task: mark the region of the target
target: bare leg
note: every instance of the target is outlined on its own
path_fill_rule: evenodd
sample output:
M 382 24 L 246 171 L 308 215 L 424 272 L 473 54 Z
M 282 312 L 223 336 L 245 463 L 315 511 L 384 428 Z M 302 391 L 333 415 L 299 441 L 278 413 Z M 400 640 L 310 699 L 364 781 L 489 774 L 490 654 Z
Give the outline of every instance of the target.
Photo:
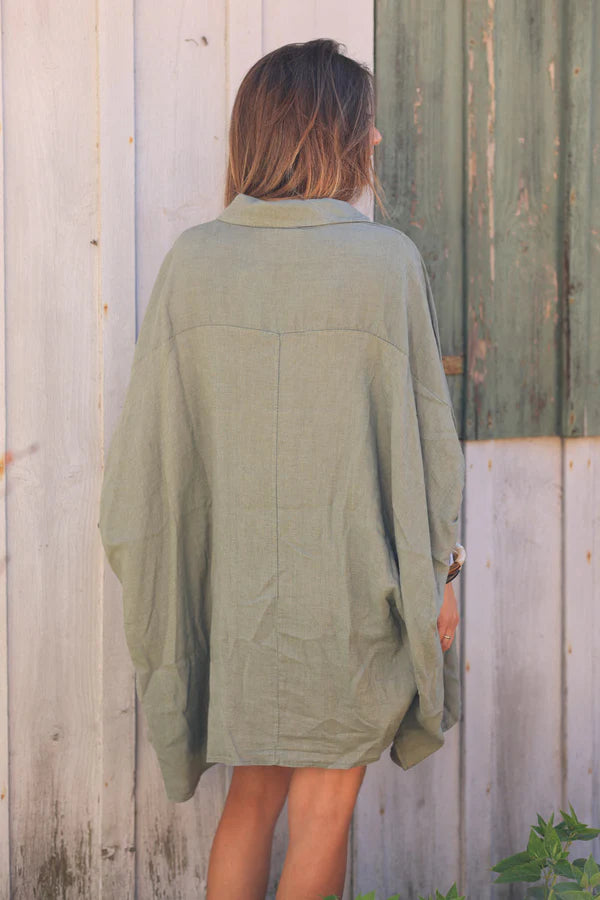
M 206 900 L 232 900 L 237 897 L 246 900 L 264 900 L 268 886 L 273 832 L 280 812 L 284 804 L 293 768 L 276 766 L 235 766 L 224 809 L 212 845 L 208 867 Z
M 277 900 L 321 900 L 332 893 L 342 898 L 346 870 L 348 833 L 356 800 L 366 769 L 366 765 L 347 769 L 295 768 L 289 787 L 288 804 L 289 844 L 276 896 Z

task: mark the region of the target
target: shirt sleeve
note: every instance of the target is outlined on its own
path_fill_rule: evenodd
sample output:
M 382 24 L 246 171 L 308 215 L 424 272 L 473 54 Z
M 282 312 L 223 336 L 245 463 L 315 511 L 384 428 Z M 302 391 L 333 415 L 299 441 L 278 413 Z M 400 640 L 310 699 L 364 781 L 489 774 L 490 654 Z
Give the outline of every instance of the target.
M 460 681 L 456 638 L 447 650 L 442 650 L 436 621 L 442 605 L 452 549 L 458 539 L 459 519 L 465 480 L 465 462 L 457 431 L 457 426 L 443 364 L 438 324 L 430 283 L 422 257 L 412 244 L 413 250 L 404 283 L 408 353 L 406 372 L 409 388 L 396 400 L 402 413 L 397 417 L 402 424 L 393 456 L 393 499 L 400 586 L 400 614 L 409 648 L 417 690 L 412 703 L 397 732 L 391 750 L 392 760 L 407 770 L 441 747 L 444 742 L 443 733 L 460 719 Z
M 179 480 L 178 458 L 180 435 L 177 430 L 178 395 L 171 373 L 169 302 L 173 286 L 173 249 L 165 256 L 156 279 L 136 343 L 133 362 L 122 410 L 115 426 L 105 458 L 98 526 L 108 562 L 122 586 L 123 618 L 126 642 L 135 671 L 136 689 L 148 724 L 148 737 L 157 754 L 168 798 L 177 803 L 190 798 L 205 768 L 205 731 L 208 673 L 206 630 L 197 599 L 196 556 L 184 542 L 193 536 L 180 527 L 172 499 Z

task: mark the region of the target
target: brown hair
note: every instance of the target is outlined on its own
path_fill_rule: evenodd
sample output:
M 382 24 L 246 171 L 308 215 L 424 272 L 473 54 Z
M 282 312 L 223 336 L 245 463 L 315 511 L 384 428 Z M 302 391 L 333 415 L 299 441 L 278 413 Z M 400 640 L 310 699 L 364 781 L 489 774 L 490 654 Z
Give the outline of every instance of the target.
M 331 39 L 317 39 L 302 43 L 286 44 L 260 58 L 247 72 L 237 92 L 232 111 L 229 133 L 229 155 L 226 178 L 225 205 L 229 204 L 239 192 L 262 199 L 331 197 L 352 202 L 366 189 L 371 190 L 383 215 L 389 218 L 381 197 L 384 192 L 373 166 L 371 135 L 375 112 L 375 91 L 373 75 L 367 66 L 342 54 L 339 49 L 346 46 Z

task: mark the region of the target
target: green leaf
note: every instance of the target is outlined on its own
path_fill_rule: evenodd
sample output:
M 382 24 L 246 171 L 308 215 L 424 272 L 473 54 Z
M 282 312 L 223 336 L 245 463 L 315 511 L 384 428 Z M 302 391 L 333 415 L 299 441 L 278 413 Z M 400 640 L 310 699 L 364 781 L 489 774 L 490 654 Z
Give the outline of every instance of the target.
M 554 889 L 557 895 L 562 898 L 566 896 L 575 893 L 578 897 L 582 890 L 578 885 L 575 885 L 571 882 L 561 882 L 554 885 Z
M 568 859 L 560 859 L 553 867 L 555 873 L 569 878 L 573 878 L 579 884 L 582 872 L 578 867 L 573 866 Z
M 540 886 L 534 886 L 528 888 L 525 896 L 527 898 L 531 898 L 531 900 L 547 900 L 547 894 L 545 884 Z
M 532 861 L 511 867 L 504 871 L 492 884 L 505 883 L 509 883 L 521 881 L 531 882 L 536 881 L 541 877 L 542 866 L 537 862 Z
M 459 896 L 457 887 L 456 882 L 454 882 L 446 896 L 446 898 L 442 898 L 442 900 L 466 900 L 465 896 Z
M 555 859 L 559 857 L 563 852 L 562 844 L 554 827 L 549 824 L 544 839 L 544 844 L 548 857 Z
M 581 900 L 581 898 L 593 898 L 595 896 L 587 891 L 578 889 L 573 889 L 560 894 L 561 900 Z M 555 885 L 556 890 L 560 885 Z
M 585 826 L 582 830 L 578 831 L 577 835 L 576 840 L 581 840 L 585 841 L 592 840 L 600 834 L 600 828 L 596 828 L 588 826 Z
M 533 828 L 531 829 L 527 847 L 527 851 L 531 859 L 546 859 L 546 853 L 544 841 L 536 834 Z
M 527 851 L 522 851 L 501 860 L 493 866 L 490 867 L 492 871 L 501 872 L 516 865 L 532 861 L 530 855 Z
M 585 863 L 584 868 L 584 873 L 591 879 L 592 876 L 599 871 L 598 865 L 593 858 L 591 852 Z

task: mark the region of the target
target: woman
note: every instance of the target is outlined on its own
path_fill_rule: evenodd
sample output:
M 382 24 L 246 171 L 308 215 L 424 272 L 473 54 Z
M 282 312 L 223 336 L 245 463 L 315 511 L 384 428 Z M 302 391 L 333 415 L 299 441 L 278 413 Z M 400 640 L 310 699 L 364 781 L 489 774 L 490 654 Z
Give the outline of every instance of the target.
M 374 123 L 374 87 L 369 69 L 341 54 L 336 41 L 318 40 L 284 46 L 260 59 L 243 79 L 232 110 L 225 208 L 218 218 L 184 230 L 163 260 L 138 337 L 128 391 L 105 463 L 99 526 L 109 562 L 123 585 L 125 631 L 142 704 L 169 798 L 177 803 L 190 799 L 203 772 L 217 761 L 235 766 L 208 864 L 208 900 L 265 897 L 274 826 L 287 796 L 290 841 L 277 893 L 278 900 L 302 900 L 343 893 L 348 829 L 367 764 L 389 747 L 393 763 L 408 769 L 439 748 L 460 714 L 455 629 L 459 619 L 454 592 L 446 582 L 463 493 L 464 463 L 443 368 L 436 315 L 425 267 L 416 246 L 396 228 L 373 222 L 350 203 L 370 187 L 382 209 L 371 154 L 381 137 Z

